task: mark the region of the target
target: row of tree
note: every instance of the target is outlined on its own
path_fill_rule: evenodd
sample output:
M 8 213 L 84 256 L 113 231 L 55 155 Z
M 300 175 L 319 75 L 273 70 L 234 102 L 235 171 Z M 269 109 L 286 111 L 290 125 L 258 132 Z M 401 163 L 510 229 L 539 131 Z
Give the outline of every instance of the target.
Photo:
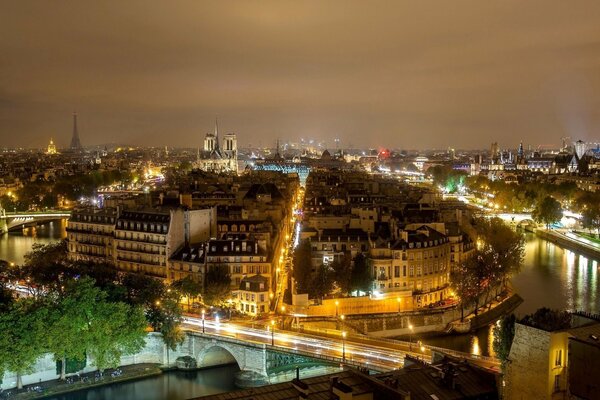
M 505 289 L 511 275 L 520 270 L 524 254 L 524 240 L 521 234 L 513 230 L 499 218 L 479 219 L 473 224 L 477 234 L 477 245 L 473 255 L 467 259 L 462 261 L 451 274 L 451 284 L 460 301 L 461 309 L 461 320 L 464 319 L 464 311 L 467 306 L 474 305 L 476 314 L 480 304 L 487 304 L 492 294 Z
M 0 333 L 0 371 L 7 370 L 15 371 L 20 375 L 28 371 L 39 357 L 46 353 L 52 353 L 61 364 L 64 379 L 66 360 L 85 360 L 87 355 L 92 356 L 99 369 L 117 365 L 121 355 L 138 351 L 144 343 L 145 330 L 149 326 L 155 331 L 160 332 L 167 348 L 173 350 L 184 340 L 184 334 L 180 327 L 182 320 L 181 299 L 184 295 L 189 301 L 200 294 L 200 286 L 189 277 L 167 285 L 159 280 L 144 275 L 117 272 L 113 265 L 104 263 L 70 262 L 67 257 L 66 241 L 45 245 L 35 244 L 22 266 L 0 265 Z M 8 285 L 17 280 L 29 290 L 29 298 L 15 299 Z
M 352 259 L 350 253 L 346 253 L 343 257 L 336 259 L 329 264 L 321 264 L 315 269 L 312 258 L 311 246 L 309 241 L 302 241 L 295 250 L 294 255 L 294 272 L 293 276 L 297 286 L 296 288 L 298 293 L 308 293 L 310 298 L 321 299 L 331 293 L 337 292 L 343 295 L 347 295 L 353 292 L 362 292 L 369 293 L 372 289 L 373 277 L 369 267 L 365 256 L 360 252 Z
M 60 292 L 50 291 L 41 296 L 19 299 L 11 302 L 0 315 L 0 371 L 12 371 L 17 373 L 19 389 L 22 385 L 20 377 L 31 370 L 37 360 L 49 352 L 61 363 L 61 379 L 65 377 L 67 359 L 72 360 L 84 361 L 88 355 L 92 357 L 96 366 L 100 369 L 117 366 L 121 356 L 139 351 L 144 345 L 145 329 L 147 325 L 142 308 L 121 302 L 110 301 L 106 292 L 96 286 L 93 279 L 87 277 L 79 279 L 66 280 Z

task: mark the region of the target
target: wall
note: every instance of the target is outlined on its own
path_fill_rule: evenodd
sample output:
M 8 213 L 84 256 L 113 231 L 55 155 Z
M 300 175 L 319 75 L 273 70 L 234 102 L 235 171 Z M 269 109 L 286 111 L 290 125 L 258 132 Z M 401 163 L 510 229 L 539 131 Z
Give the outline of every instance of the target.
M 506 385 L 504 389 L 504 397 L 509 400 L 518 399 L 545 399 L 550 398 L 550 393 L 548 393 L 548 373 L 549 365 L 550 333 L 542 330 L 516 323 L 515 326 L 515 334 L 509 355 L 509 361 L 506 368 L 505 379 Z
M 191 210 L 187 211 L 190 225 L 190 243 L 198 243 L 207 241 L 212 237 L 216 237 L 217 232 L 216 223 L 216 208 L 207 208 L 209 209 Z
M 396 292 L 393 297 L 378 299 L 373 299 L 367 296 L 361 297 L 353 297 L 334 299 L 324 299 L 320 305 L 300 306 L 290 306 L 290 312 L 310 316 L 336 316 L 336 309 L 337 307 L 337 315 L 377 314 L 386 313 L 396 313 L 400 311 L 412 311 L 412 297 L 410 291 Z M 397 301 L 400 297 L 400 302 Z M 338 303 L 336 308 L 336 302 Z

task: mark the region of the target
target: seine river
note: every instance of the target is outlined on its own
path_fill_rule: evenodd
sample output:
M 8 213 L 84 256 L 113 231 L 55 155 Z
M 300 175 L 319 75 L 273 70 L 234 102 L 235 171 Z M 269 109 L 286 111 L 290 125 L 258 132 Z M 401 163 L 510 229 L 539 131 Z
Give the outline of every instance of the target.
M 600 282 L 598 278 L 598 261 L 587 258 L 575 252 L 562 248 L 528 233 L 526 237 L 525 258 L 523 268 L 512 280 L 514 290 L 523 297 L 524 301 L 515 311 L 519 317 L 544 307 L 573 310 L 582 310 L 594 313 L 600 313 Z M 65 237 L 65 222 L 57 221 L 37 228 L 34 232 L 7 234 L 0 236 L 0 258 L 17 263 L 21 263 L 26 253 L 30 250 L 33 243 L 49 243 Z M 492 336 L 491 327 L 481 329 L 473 334 L 423 338 L 424 343 L 477 354 L 488 355 L 492 353 L 491 346 Z M 162 378 L 152 382 L 158 385 L 163 385 Z M 229 379 L 231 374 L 224 374 L 222 379 Z M 197 373 L 200 379 L 204 371 Z

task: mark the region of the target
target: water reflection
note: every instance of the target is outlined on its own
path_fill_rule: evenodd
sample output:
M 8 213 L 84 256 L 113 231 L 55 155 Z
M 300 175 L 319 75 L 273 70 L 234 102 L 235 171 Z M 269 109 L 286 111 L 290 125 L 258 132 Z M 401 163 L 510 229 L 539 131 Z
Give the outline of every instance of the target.
M 472 336 L 471 341 L 471 349 L 470 353 L 476 355 L 481 355 L 481 350 L 479 346 L 479 338 L 476 336 Z
M 563 249 L 547 241 L 530 234 L 526 234 L 525 256 L 523 268 L 512 280 L 513 288 L 524 298 L 524 302 L 515 312 L 520 316 L 531 313 L 542 307 L 547 307 L 559 309 L 580 310 L 596 313 L 600 312 L 600 306 L 597 293 L 600 289 L 600 285 L 598 281 L 598 261 L 590 259 L 570 250 Z
M 198 371 L 173 371 L 149 378 L 104 386 L 51 397 L 52 400 L 89 400 L 112 399 L 145 400 L 153 400 L 166 399 L 179 400 L 236 390 L 234 383 L 234 375 L 239 369 L 237 365 L 229 365 Z
M 18 264 L 23 262 L 25 254 L 31 250 L 33 243 L 38 243 L 47 244 L 61 239 L 66 238 L 66 219 L 53 221 L 46 224 L 40 225 L 34 228 L 32 227 L 17 231 L 12 232 L 5 234 L 0 234 L 0 258 Z

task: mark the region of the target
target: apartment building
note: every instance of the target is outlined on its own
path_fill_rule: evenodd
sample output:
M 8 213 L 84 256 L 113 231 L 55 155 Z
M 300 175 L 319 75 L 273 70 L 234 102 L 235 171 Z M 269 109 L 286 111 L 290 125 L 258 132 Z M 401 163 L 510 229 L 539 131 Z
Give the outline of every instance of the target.
M 159 208 L 157 209 L 133 210 L 125 210 L 121 212 L 117 221 L 115 231 L 116 253 L 116 264 L 119 269 L 124 271 L 141 273 L 165 279 L 171 279 L 168 273 L 168 261 L 172 255 L 186 243 L 198 243 L 206 241 L 216 233 L 216 208 L 210 208 L 199 210 L 187 210 L 180 208 Z
M 207 268 L 214 266 L 226 266 L 230 274 L 232 290 L 238 289 L 243 278 L 254 275 L 259 274 L 271 280 L 272 276 L 272 253 L 269 252 L 266 247 L 260 245 L 260 242 L 248 234 L 227 234 L 218 239 L 213 239 L 208 242 L 206 254 L 206 262 Z
M 112 261 L 115 256 L 114 229 L 118 215 L 117 208 L 105 208 L 101 209 L 90 207 L 74 209 L 72 215 L 67 224 L 68 255 L 71 260 L 76 261 L 90 261 L 97 262 Z
M 449 238 L 445 234 L 425 225 L 417 229 L 401 231 L 398 239 L 385 242 L 374 243 L 369 252 L 369 261 L 372 267 L 374 279 L 373 289 L 381 293 L 405 290 L 412 290 L 415 307 L 423 307 L 429 304 L 445 299 L 449 294 L 450 255 L 451 245 Z
M 269 294 L 269 278 L 261 275 L 255 275 L 243 278 L 239 285 L 239 289 L 232 292 L 232 298 L 236 309 L 243 313 L 255 316 L 265 313 L 269 311 L 269 303 L 270 299 Z

